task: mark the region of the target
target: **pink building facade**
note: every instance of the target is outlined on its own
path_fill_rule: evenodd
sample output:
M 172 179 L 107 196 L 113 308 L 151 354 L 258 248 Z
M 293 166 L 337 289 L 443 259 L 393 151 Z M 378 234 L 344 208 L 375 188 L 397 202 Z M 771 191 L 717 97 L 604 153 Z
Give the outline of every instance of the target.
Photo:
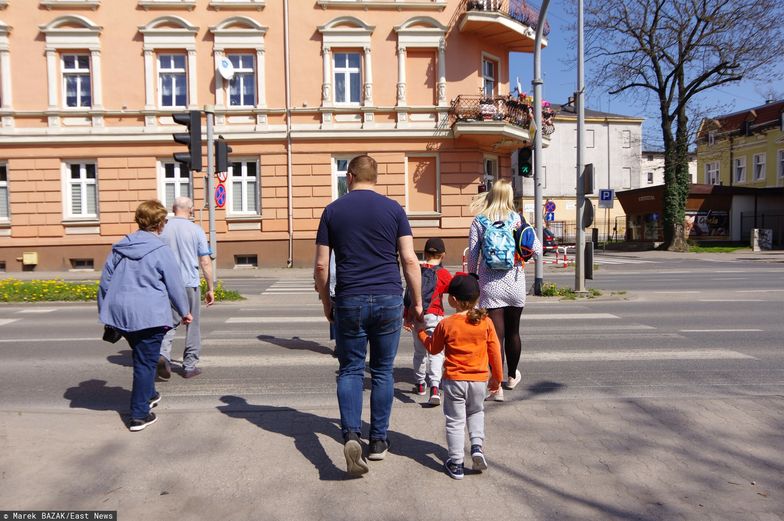
M 357 154 L 368 153 L 379 162 L 379 191 L 397 200 L 406 209 L 419 248 L 431 235 L 444 237 L 453 262 L 459 262 L 472 217 L 467 207 L 485 178 L 512 177 L 511 152 L 529 143 L 528 108 L 509 98 L 508 53 L 532 52 L 535 30 L 530 10 L 519 1 L 394 0 L 122 0 L 0 0 L 0 267 L 1 271 L 100 269 L 111 244 L 134 229 L 133 213 L 139 201 L 157 198 L 169 207 L 174 197 L 188 194 L 197 202 L 196 220 L 207 227 L 205 170 L 189 173 L 171 158 L 185 148 L 172 140 L 172 133 L 185 130 L 171 119 L 173 113 L 212 107 L 216 130 L 232 147 L 225 208 L 216 210 L 217 266 L 306 266 L 312 263 L 316 230 L 323 208 L 344 191 L 346 163 Z M 227 81 L 216 69 L 220 59 L 231 60 L 234 75 Z

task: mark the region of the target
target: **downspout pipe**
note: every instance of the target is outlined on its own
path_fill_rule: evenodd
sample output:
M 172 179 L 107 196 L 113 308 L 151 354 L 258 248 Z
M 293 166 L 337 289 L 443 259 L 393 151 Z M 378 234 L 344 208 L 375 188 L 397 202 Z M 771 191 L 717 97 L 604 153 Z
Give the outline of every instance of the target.
M 534 138 L 534 197 L 535 229 L 536 234 L 543 245 L 543 217 L 542 213 L 543 203 L 541 170 L 542 156 L 542 89 L 543 81 L 541 77 L 541 46 L 545 24 L 545 17 L 549 4 L 549 0 L 543 0 L 539 14 L 538 23 L 536 33 L 533 62 L 534 66 L 533 79 L 532 83 L 534 88 L 534 120 L 536 128 Z M 543 256 L 537 256 L 535 263 L 534 295 L 541 295 L 543 283 Z
M 292 269 L 294 260 L 293 257 L 294 242 L 293 217 L 293 178 L 291 124 L 291 93 L 290 70 L 289 20 L 289 0 L 284 0 L 284 50 L 285 72 L 285 101 L 286 123 L 286 142 L 287 164 L 287 192 L 288 244 L 288 254 L 287 267 Z

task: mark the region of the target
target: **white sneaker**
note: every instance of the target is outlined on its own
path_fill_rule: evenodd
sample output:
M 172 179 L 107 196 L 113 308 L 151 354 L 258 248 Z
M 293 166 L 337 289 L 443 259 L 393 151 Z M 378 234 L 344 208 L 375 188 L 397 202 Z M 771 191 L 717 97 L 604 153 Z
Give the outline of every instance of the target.
M 493 392 L 488 390 L 488 395 L 485 399 L 485 401 L 500 401 L 500 402 L 504 401 L 503 388 L 499 387 L 497 391 Z
M 522 377 L 520 371 L 516 369 L 515 377 L 509 377 L 507 383 L 505 384 L 505 388 L 509 390 L 513 390 L 520 382 Z

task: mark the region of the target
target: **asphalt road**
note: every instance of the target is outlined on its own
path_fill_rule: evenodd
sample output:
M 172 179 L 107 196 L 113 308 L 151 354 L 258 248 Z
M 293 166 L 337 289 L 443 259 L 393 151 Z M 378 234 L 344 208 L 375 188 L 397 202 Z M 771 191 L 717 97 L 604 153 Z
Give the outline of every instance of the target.
M 157 386 L 164 399 L 158 410 L 160 422 L 133 436 L 121 424 L 130 396 L 131 360 L 127 345 L 102 343 L 94 304 L 0 305 L 0 455 L 0 508 L 111 508 L 127 514 L 120 519 L 142 519 L 141 497 L 175 494 L 179 500 L 158 497 L 149 504 L 155 520 L 178 514 L 194 519 L 332 519 L 339 514 L 348 519 L 451 519 L 462 510 L 436 500 L 423 486 L 432 482 L 434 493 L 450 496 L 454 483 L 438 471 L 443 444 L 443 417 L 412 393 L 411 337 L 403 334 L 396 364 L 396 401 L 392 419 L 394 455 L 412 457 L 424 485 L 417 486 L 405 457 L 393 458 L 389 477 L 339 490 L 323 482 L 342 481 L 342 455 L 336 433 L 335 360 L 309 270 L 262 270 L 225 277 L 226 284 L 249 297 L 241 303 L 220 303 L 202 312 L 204 374 L 190 381 L 177 376 Z M 488 437 L 500 468 L 493 481 L 478 482 L 470 490 L 485 497 L 472 519 L 503 514 L 511 504 L 522 519 L 782 519 L 784 480 L 781 410 L 784 400 L 784 264 L 777 259 L 710 256 L 675 257 L 640 254 L 599 255 L 595 279 L 586 284 L 603 292 L 598 299 L 569 301 L 531 296 L 523 316 L 523 383 L 501 404 L 488 404 Z M 150 472 L 153 484 L 132 475 L 142 449 L 181 466 Z M 573 271 L 548 265 L 544 281 L 572 286 Z M 358 494 L 370 502 L 348 514 L 334 494 Z M 40 472 L 48 466 L 58 469 L 58 478 L 37 480 L 35 471 L 18 467 L 30 460 Z M 662 443 L 652 454 L 629 440 L 633 433 Z M 400 486 L 405 496 L 373 505 L 373 495 Z M 86 470 L 99 475 L 83 487 L 63 486 Z M 669 474 L 700 474 L 689 486 L 673 484 Z M 756 487 L 759 481 L 764 493 L 734 496 L 735 487 Z M 722 436 L 744 455 L 723 455 Z M 411 451 L 433 452 L 433 459 L 411 456 Z M 179 458 L 156 453 L 163 447 L 180 454 Z M 530 439 L 527 447 L 516 443 L 524 431 Z M 568 463 L 570 450 L 583 466 Z M 253 480 L 267 492 L 255 495 Z M 720 440 L 702 436 L 712 429 Z M 298 493 L 312 500 L 297 503 Z M 96 463 L 103 458 L 112 471 Z M 728 479 L 716 477 L 724 469 Z

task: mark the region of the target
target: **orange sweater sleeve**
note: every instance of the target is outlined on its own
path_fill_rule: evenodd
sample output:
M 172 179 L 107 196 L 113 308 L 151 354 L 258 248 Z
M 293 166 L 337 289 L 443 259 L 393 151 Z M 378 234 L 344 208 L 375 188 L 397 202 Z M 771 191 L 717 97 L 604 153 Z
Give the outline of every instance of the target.
M 492 376 L 496 381 L 501 382 L 503 379 L 503 364 L 500 349 L 500 343 L 492 321 L 488 318 L 484 319 L 488 325 L 487 332 L 487 352 Z
M 427 333 L 423 330 L 418 330 L 418 337 L 426 349 L 431 354 L 437 354 L 444 350 L 445 346 L 445 337 L 444 328 L 440 322 L 434 330 L 432 337 L 427 335 Z

